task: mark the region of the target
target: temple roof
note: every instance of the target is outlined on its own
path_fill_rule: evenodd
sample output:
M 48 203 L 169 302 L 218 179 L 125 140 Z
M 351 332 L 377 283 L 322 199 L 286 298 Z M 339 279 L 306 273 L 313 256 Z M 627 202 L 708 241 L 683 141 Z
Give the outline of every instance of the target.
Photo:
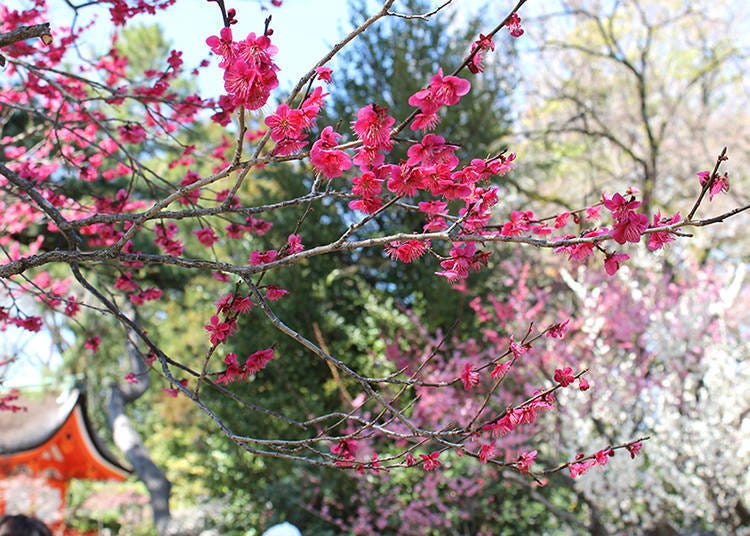
M 115 478 L 120 480 L 131 471 L 119 462 L 97 435 L 90 422 L 86 409 L 86 399 L 82 392 L 75 390 L 65 393 L 23 393 L 16 403 L 26 409 L 16 412 L 0 411 L 0 474 L 15 464 L 24 464 L 37 470 L 46 469 L 53 465 L 60 478 Z M 80 458 L 84 455 L 88 460 L 59 460 L 59 456 Z M 50 448 L 54 449 L 53 455 L 44 452 Z
M 25 409 L 17 412 L 5 411 L 0 412 L 0 456 L 33 449 L 41 445 L 47 441 L 59 430 L 70 415 L 79 399 L 80 393 L 75 390 L 64 394 L 50 392 L 35 394 L 23 394 L 17 403 Z

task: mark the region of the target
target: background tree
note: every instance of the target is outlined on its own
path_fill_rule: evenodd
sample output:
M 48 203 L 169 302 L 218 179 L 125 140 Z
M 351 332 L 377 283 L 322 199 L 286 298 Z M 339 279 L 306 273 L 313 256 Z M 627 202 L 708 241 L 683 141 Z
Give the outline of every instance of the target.
M 689 531 L 738 531 L 747 525 L 746 509 L 748 450 L 745 431 L 748 425 L 748 373 L 742 332 L 748 327 L 745 311 L 736 305 L 747 292 L 744 267 L 710 266 L 700 268 L 685 261 L 680 271 L 629 268 L 604 281 L 582 269 L 563 269 L 544 294 L 537 292 L 533 255 L 525 268 L 529 277 L 503 300 L 497 300 L 495 291 L 473 304 L 485 328 L 485 338 L 473 348 L 484 349 L 496 343 L 499 352 L 507 343 L 507 332 L 497 330 L 497 325 L 518 329 L 531 319 L 523 312 L 534 311 L 534 322 L 547 322 L 570 316 L 571 322 L 564 346 L 549 339 L 538 340 L 523 357 L 527 363 L 519 382 L 532 384 L 564 364 L 603 371 L 589 386 L 597 395 L 594 399 L 568 390 L 560 394 L 560 413 L 540 423 L 543 436 L 557 439 L 539 448 L 538 458 L 559 456 L 561 448 L 571 455 L 604 443 L 616 444 L 621 437 L 643 434 L 650 436 L 648 452 L 636 464 L 638 471 L 626 470 L 627 456 L 616 455 L 606 463 L 615 467 L 612 472 L 598 471 L 574 478 L 575 490 L 586 507 L 590 531 L 603 534 L 632 530 L 678 533 Z M 474 362 L 482 358 L 467 345 L 457 350 Z M 726 441 L 734 446 L 730 449 L 718 447 Z
M 715 132 L 733 131 L 732 167 L 738 171 L 746 169 L 748 134 L 742 105 L 746 92 L 742 79 L 749 52 L 740 34 L 745 14 L 734 3 L 664 2 L 656 6 L 646 2 L 612 3 L 562 0 L 529 23 L 529 38 L 535 42 L 524 64 L 545 64 L 544 72 L 529 70 L 524 89 L 526 100 L 524 130 L 529 140 L 527 189 L 533 184 L 544 183 L 547 195 L 571 207 L 598 198 L 602 189 L 619 189 L 623 184 L 635 186 L 643 193 L 643 208 L 673 211 L 689 200 L 696 169 L 716 153 Z M 572 177 L 580 187 L 566 196 L 557 183 L 549 177 Z M 563 161 L 553 157 L 560 152 L 570 156 Z
M 434 9 L 434 3 L 423 0 L 409 0 L 398 4 L 394 11 L 406 17 L 392 17 L 362 34 L 352 46 L 342 51 L 331 63 L 334 70 L 333 82 L 328 88 L 332 98 L 328 122 L 338 118 L 350 118 L 347 122 L 353 122 L 362 103 L 372 103 L 386 108 L 393 117 L 406 117 L 412 109 L 407 100 L 441 67 L 447 74 L 461 64 L 468 54 L 466 43 L 475 40 L 484 24 L 477 12 L 496 13 L 497 9 L 486 6 L 475 13 L 450 10 L 438 16 L 424 16 Z M 472 91 L 464 97 L 461 109 L 448 109 L 440 125 L 440 135 L 458 147 L 456 154 L 463 159 L 477 154 L 494 155 L 507 150 L 512 120 L 511 103 L 518 76 L 514 66 L 516 55 L 514 41 L 499 40 L 496 53 L 486 56 L 483 75 L 471 77 Z M 384 263 L 377 251 L 362 251 L 362 274 L 375 286 L 387 289 L 400 303 L 420 312 L 420 316 L 426 323 L 446 328 L 468 313 L 468 298 L 458 293 L 446 292 L 446 286 L 432 282 L 433 266 L 417 263 L 407 270 L 398 262 Z M 421 230 L 425 221 L 416 211 L 403 211 L 397 214 L 386 214 L 373 223 L 382 234 L 394 228 Z M 407 147 L 419 139 L 413 132 L 405 131 L 396 138 L 391 157 L 393 162 L 407 161 Z M 372 3 L 365 0 L 354 0 L 349 4 L 350 27 L 356 27 L 372 9 Z M 473 279 L 474 285 L 481 285 L 487 274 L 479 273 Z M 427 200 L 426 195 L 414 200 Z M 340 210 L 347 210 L 344 203 Z

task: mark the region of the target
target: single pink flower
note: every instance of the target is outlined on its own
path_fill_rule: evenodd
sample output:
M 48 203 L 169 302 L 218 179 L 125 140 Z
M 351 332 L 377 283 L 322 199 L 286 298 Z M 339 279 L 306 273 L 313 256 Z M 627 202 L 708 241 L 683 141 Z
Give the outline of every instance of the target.
M 524 452 L 520 454 L 517 462 L 516 463 L 516 468 L 522 473 L 527 474 L 530 472 L 530 468 L 534 461 L 537 455 L 538 450 L 534 450 L 530 452 Z
M 354 177 L 352 180 L 353 185 L 352 192 L 355 195 L 363 197 L 373 197 L 380 194 L 382 191 L 382 184 L 383 180 L 376 177 L 374 173 L 370 171 L 366 171 L 360 176 Z
M 334 445 L 330 449 L 331 453 L 339 456 L 345 460 L 354 460 L 358 447 L 356 440 L 346 439 L 341 439 Z
M 176 398 L 180 392 L 178 388 L 176 387 L 172 387 L 174 388 L 163 388 L 162 390 L 167 394 L 172 397 Z M 183 387 L 187 387 L 188 383 L 188 379 L 184 379 L 179 382 Z
M 391 166 L 391 176 L 386 183 L 388 190 L 398 195 L 409 196 L 414 196 L 419 190 L 424 189 L 427 185 L 426 177 L 420 168 L 413 168 L 405 165 L 395 166 Z
M 300 236 L 297 234 L 290 234 L 288 237 L 288 243 L 287 241 L 288 249 L 288 253 L 293 254 L 301 252 L 304 250 L 304 245 L 302 244 Z
M 139 383 L 139 381 L 133 372 L 130 372 L 126 374 L 125 379 L 127 383 L 131 384 L 135 384 Z
M 101 337 L 97 335 L 87 338 L 84 344 L 84 348 L 90 349 L 93 353 L 97 353 L 101 342 Z
M 440 121 L 440 116 L 435 112 L 429 113 L 421 112 L 416 115 L 414 120 L 410 126 L 411 130 L 431 130 L 435 128 Z
M 469 81 L 455 76 L 449 75 L 444 76 L 441 67 L 432 78 L 429 86 L 433 94 L 434 101 L 440 105 L 444 105 L 451 106 L 457 104 L 462 96 L 466 95 L 470 91 L 471 85 Z
M 575 478 L 587 472 L 590 468 L 596 464 L 596 460 L 587 460 L 583 462 L 574 462 L 569 464 L 569 469 L 571 478 Z
M 400 260 L 401 262 L 410 263 L 422 256 L 426 250 L 429 244 L 419 240 L 409 240 L 407 241 L 398 241 L 392 242 L 386 246 L 386 252 L 389 257 Z
M 270 250 L 263 252 L 257 250 L 253 250 L 250 255 L 249 260 L 250 265 L 256 266 L 272 262 L 276 260 L 278 253 L 276 250 Z
M 214 243 L 218 241 L 218 238 L 215 233 L 211 228 L 203 228 L 197 230 L 194 232 L 200 243 L 207 247 L 211 247 Z
M 545 335 L 546 337 L 555 338 L 563 338 L 567 330 L 567 324 L 569 323 L 569 319 L 561 323 L 554 324 L 550 326 Z
M 243 371 L 239 364 L 235 353 L 228 353 L 225 357 L 224 361 L 227 366 L 226 370 L 217 377 L 217 383 L 228 384 L 243 379 Z
M 209 323 L 204 326 L 210 335 L 210 340 L 212 345 L 216 345 L 225 340 L 232 335 L 233 331 L 232 323 L 221 321 L 217 315 L 212 315 Z
M 629 259 L 630 258 L 627 254 L 612 252 L 614 253 L 607 254 L 604 261 L 605 270 L 608 275 L 614 275 L 618 271 L 620 267 L 620 263 Z
M 268 285 L 266 292 L 265 298 L 270 301 L 276 301 L 280 299 L 290 293 L 287 290 L 274 285 Z
M 352 163 L 349 157 L 344 151 L 332 149 L 336 146 L 341 135 L 334 131 L 331 126 L 327 126 L 322 131 L 320 137 L 313 145 L 310 154 L 310 158 L 313 165 L 316 169 L 328 178 L 334 178 L 342 175 L 344 171 L 348 170 L 352 167 Z
M 724 173 L 723 175 L 715 177 L 709 189 L 709 201 L 711 201 L 715 195 L 729 191 L 729 185 L 728 174 Z M 700 183 L 703 187 L 709 179 L 710 181 L 710 172 L 704 171 L 697 173 L 700 179 Z
M 479 373 L 470 363 L 466 363 L 460 376 L 465 390 L 469 390 L 478 385 L 480 380 Z
M 264 369 L 267 365 L 274 357 L 274 348 L 266 348 L 268 349 L 259 350 L 250 355 L 247 359 L 244 367 L 246 375 L 253 375 Z
M 664 247 L 668 243 L 675 240 L 675 236 L 672 232 L 666 231 L 651 232 L 648 237 L 647 246 L 650 251 L 655 251 Z M 653 227 L 657 227 L 675 224 L 679 222 L 681 218 L 680 213 L 676 212 L 672 217 L 661 217 L 660 211 L 657 210 L 653 217 Z
M 348 204 L 349 208 L 363 212 L 367 214 L 373 214 L 383 206 L 383 202 L 381 198 L 376 197 L 374 198 L 367 198 L 359 199 L 352 201 Z
M 419 455 L 423 462 L 423 466 L 425 471 L 431 471 L 436 469 L 441 466 L 441 462 L 438 460 L 440 453 L 439 451 L 435 451 L 428 455 L 422 454 Z
M 516 360 L 526 353 L 531 349 L 531 344 L 527 343 L 523 344 L 514 341 L 512 335 L 509 343 L 509 349 L 513 355 Z
M 328 93 L 324 93 L 322 87 L 318 86 L 313 89 L 313 90 L 303 102 L 301 108 L 307 117 L 308 123 L 307 127 L 311 126 L 316 116 L 318 115 L 320 110 L 325 104 L 324 98 L 330 94 Z
M 561 387 L 566 387 L 571 384 L 572 384 L 575 379 L 573 372 L 571 367 L 566 367 L 562 369 L 559 368 L 555 370 L 554 380 L 559 383 Z
M 118 127 L 120 138 L 124 143 L 136 144 L 145 140 L 147 135 L 145 129 L 139 124 L 128 124 L 123 126 Z
M 491 372 L 490 377 L 494 379 L 498 379 L 504 377 L 507 373 L 511 366 L 511 361 L 505 361 L 507 362 L 497 363 Z
M 506 25 L 512 37 L 517 38 L 523 35 L 524 31 L 521 27 L 521 18 L 515 11 L 510 17 Z
M 315 71 L 319 79 L 326 83 L 332 83 L 332 69 L 326 66 L 316 67 Z
M 270 133 L 271 139 L 275 142 L 279 142 L 286 139 L 292 139 L 297 140 L 301 138 L 303 129 L 306 128 L 306 118 L 303 111 L 299 109 L 292 109 L 285 103 L 281 103 L 276 110 L 275 113 L 265 118 L 265 123 L 270 129 Z
M 234 56 L 235 50 L 233 41 L 232 30 L 228 27 L 223 27 L 220 32 L 220 36 L 212 36 L 207 39 L 206 42 L 210 47 L 212 52 L 223 57 L 225 61 L 232 58 Z
M 571 214 L 570 212 L 564 212 L 560 214 L 555 218 L 554 229 L 558 229 L 565 226 L 570 218 Z
M 619 244 L 623 244 L 627 242 L 635 243 L 639 242 L 644 231 L 648 228 L 649 220 L 647 215 L 630 211 L 623 215 L 621 219 L 617 221 L 611 234 L 612 238 Z
M 642 447 L 642 443 L 640 442 L 636 442 L 629 445 L 626 445 L 626 448 L 630 454 L 631 458 L 635 458 L 640 452 Z
M 595 459 L 597 464 L 603 466 L 607 463 L 610 457 L 614 456 L 614 452 L 611 448 L 607 448 L 597 452 L 595 455 Z
M 583 219 L 590 221 L 599 219 L 602 206 L 597 204 L 596 206 L 588 207 L 586 209 L 586 215 Z
M 487 463 L 488 459 L 493 458 L 495 451 L 495 445 L 496 441 L 492 441 L 491 443 L 487 444 L 482 444 L 480 448 L 479 458 L 482 463 Z
M 396 119 L 387 114 L 388 109 L 374 104 L 374 103 L 361 108 L 357 114 L 357 120 L 352 124 L 352 128 L 357 135 L 366 147 L 374 148 L 388 152 L 392 149 L 392 141 L 390 138 L 390 130 Z
M 602 193 L 602 200 L 603 204 L 611 213 L 614 220 L 619 221 L 629 213 L 633 211 L 639 207 L 641 203 L 632 199 L 627 199 L 619 193 L 616 193 L 609 199 Z

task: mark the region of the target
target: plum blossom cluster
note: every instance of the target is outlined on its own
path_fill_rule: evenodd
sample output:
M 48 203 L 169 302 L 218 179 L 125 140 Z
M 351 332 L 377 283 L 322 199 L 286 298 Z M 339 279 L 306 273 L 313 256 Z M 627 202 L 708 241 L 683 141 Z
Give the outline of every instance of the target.
M 265 124 L 270 128 L 270 137 L 276 144 L 273 153 L 280 156 L 296 154 L 307 145 L 307 132 L 313 125 L 324 103 L 324 99 L 327 93 L 323 93 L 322 88 L 316 87 L 310 95 L 306 97 L 299 108 L 291 108 L 287 103 L 283 103 L 278 106 L 274 113 L 265 118 Z
M 15 403 L 20 397 L 20 392 L 16 389 L 12 389 L 8 392 L 0 395 L 0 412 L 5 411 L 9 412 L 14 413 L 21 411 L 25 411 L 26 408 Z M 0 363 L 1 365 L 5 363 Z
M 349 207 L 372 215 L 384 206 L 382 195 L 384 188 L 398 197 L 412 197 L 429 194 L 433 199 L 418 202 L 418 210 L 425 215 L 424 232 L 445 230 L 448 226 L 449 202 L 462 201 L 464 206 L 457 211 L 462 225 L 459 234 L 485 233 L 491 217 L 491 210 L 498 202 L 498 187 L 485 185 L 490 177 L 504 175 L 512 168 L 515 155 L 501 155 L 486 160 L 475 159 L 468 165 L 459 168 L 459 160 L 455 155 L 458 146 L 450 144 L 441 136 L 429 133 L 407 150 L 408 159 L 398 165 L 383 163 L 383 154 L 392 148 L 387 134 L 393 119 L 385 115 L 384 109 L 371 105 L 360 110 L 354 128 L 363 143 L 354 160 L 363 172 L 352 179 L 352 193 L 359 198 L 349 203 Z M 470 269 L 477 270 L 486 263 L 489 253 L 478 251 L 474 243 L 456 243 L 448 258 L 441 262 L 443 270 L 437 273 L 453 282 L 468 277 Z M 429 244 L 418 240 L 392 242 L 386 249 L 388 255 L 404 262 L 411 262 L 423 254 Z
M 425 232 L 444 230 L 448 227 L 448 204 L 453 201 L 463 201 L 464 205 L 457 213 L 461 221 L 460 234 L 483 233 L 491 217 L 490 210 L 498 203 L 498 188 L 484 184 L 493 176 L 502 176 L 512 169 L 515 154 L 501 155 L 493 158 L 472 160 L 469 165 L 459 168 L 459 160 L 455 153 L 458 147 L 449 143 L 441 136 L 429 133 L 408 148 L 406 161 L 396 164 L 385 163 L 385 157 L 392 149 L 391 128 L 396 120 L 387 114 L 387 109 L 373 103 L 360 109 L 352 127 L 361 144 L 352 160 L 362 173 L 352 179 L 352 192 L 357 198 L 349 203 L 350 208 L 372 215 L 384 207 L 383 190 L 400 197 L 414 197 L 428 193 L 434 199 L 418 202 L 418 208 L 426 217 Z M 420 90 L 411 97 L 409 102 L 420 109 L 411 128 L 416 129 L 433 128 L 439 119 L 438 112 L 442 107 L 455 105 L 471 89 L 468 81 L 452 75 L 444 75 L 440 69 L 425 89 Z M 477 270 L 487 259 L 488 253 L 476 251 L 476 245 L 469 244 L 456 244 L 449 257 L 442 262 L 443 271 L 437 273 L 453 281 L 468 277 L 469 268 Z M 311 156 L 314 165 L 329 177 L 338 176 L 351 166 L 343 151 L 332 149 L 339 136 L 330 130 L 317 143 L 329 152 Z M 388 255 L 403 262 L 412 262 L 423 254 L 430 245 L 424 240 L 393 241 L 385 248 Z
M 9 325 L 13 325 L 29 332 L 39 332 L 43 325 L 41 316 L 30 316 L 22 315 L 18 316 L 12 315 L 4 307 L 0 307 L 0 329 L 4 329 Z
M 441 266 L 444 270 L 436 272 L 436 275 L 443 276 L 449 281 L 453 282 L 459 280 L 466 279 L 469 275 L 471 271 L 478 271 L 488 263 L 490 253 L 486 251 L 478 251 L 475 242 L 470 242 L 466 243 L 459 243 L 450 250 L 450 257 L 441 262 Z
M 578 378 L 580 391 L 589 389 L 582 373 L 574 374 L 571 367 L 558 368 L 555 372 L 555 386 L 542 390 L 536 389 L 526 402 L 512 406 L 494 419 L 479 418 L 484 409 L 481 400 L 488 395 L 487 385 L 493 384 L 489 393 L 500 400 L 510 400 L 520 393 L 500 391 L 498 387 L 512 371 L 514 365 L 532 351 L 533 345 L 528 333 L 524 340 L 516 341 L 512 336 L 502 343 L 505 349 L 499 357 L 490 357 L 491 353 L 481 353 L 465 363 L 455 379 L 439 381 L 450 368 L 451 361 L 437 358 L 429 346 L 416 352 L 420 355 L 428 355 L 426 362 L 417 365 L 418 377 L 426 383 L 414 385 L 420 397 L 414 408 L 415 417 L 421 425 L 440 426 L 445 422 L 455 423 L 464 420 L 477 421 L 463 446 L 454 452 L 459 456 L 469 454 L 484 463 L 505 465 L 522 473 L 532 473 L 531 469 L 537 457 L 537 450 L 519 451 L 508 447 L 517 444 L 527 437 L 522 430 L 524 424 L 529 430 L 528 437 L 532 437 L 539 416 L 543 411 L 555 409 L 554 391 L 572 384 Z M 369 455 L 357 456 L 358 451 L 363 451 L 361 442 L 345 436 L 331 446 L 331 454 L 336 455 L 336 464 L 341 467 L 353 468 L 360 472 L 366 469 L 374 470 L 373 460 Z M 443 448 L 427 453 L 413 453 L 410 448 L 400 458 L 407 467 L 419 465 L 426 471 L 434 471 L 442 465 L 440 455 L 450 449 Z M 537 336 L 547 335 L 554 339 L 563 337 L 568 322 L 556 322 Z M 435 388 L 443 383 L 463 385 L 463 393 Z M 410 361 L 396 360 L 396 366 L 411 371 Z M 465 349 L 457 348 L 458 353 L 468 350 L 476 352 L 476 344 L 471 340 Z M 393 466 L 383 467 L 378 459 L 377 471 L 388 470 Z M 374 442 L 368 440 L 363 443 L 369 447 L 374 447 Z M 395 359 L 402 359 L 400 352 L 393 355 Z M 455 407 L 455 411 L 447 411 L 445 407 Z M 451 402 L 443 400 L 447 395 Z M 443 345 L 442 341 L 435 344 Z
M 524 424 L 534 424 L 540 410 L 551 410 L 555 408 L 554 397 L 550 392 L 546 393 L 536 393 L 532 396 L 532 400 L 520 407 L 509 409 L 500 417 L 481 426 L 482 431 L 489 432 L 492 437 L 503 436 L 512 432 L 518 426 Z M 484 456 L 486 461 L 487 456 L 485 452 Z
M 727 172 L 721 175 L 712 174 L 710 171 L 702 171 L 697 173 L 701 186 L 706 187 L 710 183 L 708 187 L 709 193 L 709 200 L 712 201 L 715 195 L 722 193 L 728 192 L 729 188 L 729 181 Z
M 576 461 L 567 464 L 571 478 L 574 479 L 584 474 L 590 469 L 595 466 L 602 466 L 606 465 L 610 458 L 615 457 L 615 450 L 610 447 L 608 447 L 597 452 L 591 456 L 586 456 L 582 451 L 576 455 Z M 640 453 L 642 446 L 642 441 L 636 441 L 624 445 L 632 460 Z
M 606 251 L 596 241 L 610 236 L 617 244 L 638 243 L 647 231 L 647 246 L 649 250 L 656 251 L 675 239 L 675 233 L 669 230 L 656 230 L 656 228 L 674 225 L 681 221 L 680 212 L 666 218 L 657 210 L 650 223 L 648 215 L 636 211 L 642 203 L 636 199 L 633 190 L 628 190 L 624 195 L 618 192 L 609 197 L 603 193 L 601 204 L 586 208 L 584 218 L 574 214 L 574 222 L 593 221 L 600 217 L 600 210 L 603 206 L 609 211 L 614 222 L 612 230 L 605 226 L 583 231 L 579 237 L 592 240 L 556 247 L 554 252 L 567 254 L 570 261 L 577 264 L 584 263 L 598 251 L 604 252 L 604 267 L 607 275 L 615 275 L 623 262 L 631 259 L 628 254 L 616 251 Z M 546 234 L 551 231 L 545 225 L 535 221 L 532 213 L 527 211 L 523 213 L 514 212 L 511 220 L 503 228 L 503 233 L 518 236 L 530 231 L 537 234 Z M 555 229 L 563 227 L 570 221 L 571 213 L 565 212 L 556 217 L 553 225 Z M 576 238 L 571 233 L 561 236 L 562 240 Z
M 559 301 L 560 292 L 540 292 L 525 275 L 536 267 L 508 260 L 502 270 L 520 275 L 506 290 L 471 304 L 487 335 L 481 344 L 461 345 L 453 351 L 477 364 L 486 358 L 486 343 L 496 355 L 508 348 L 507 328 L 528 322 L 525 312 L 534 311 L 535 323 L 549 321 L 575 308 L 577 315 L 569 321 L 566 345 L 558 345 L 553 338 L 539 339 L 521 358 L 534 367 L 542 368 L 559 383 L 569 383 L 574 370 L 587 367 L 595 371 L 617 371 L 612 374 L 596 374 L 590 385 L 579 380 L 578 389 L 595 389 L 596 397 L 581 396 L 570 388 L 558 392 L 560 420 L 536 419 L 544 433 L 558 433 L 572 460 L 559 468 L 575 478 L 575 488 L 603 512 L 617 512 L 621 505 L 645 504 L 647 508 L 624 519 L 614 516 L 606 523 L 612 532 L 661 524 L 666 509 L 678 513 L 668 518 L 673 526 L 687 526 L 731 514 L 740 496 L 747 496 L 748 443 L 741 418 L 750 406 L 746 386 L 750 380 L 750 369 L 746 362 L 747 344 L 737 327 L 747 321 L 747 310 L 736 305 L 746 298 L 745 269 L 723 266 L 719 271 L 708 265 L 700 268 L 692 264 L 655 272 L 649 261 L 637 256 L 628 274 L 610 278 L 600 272 L 579 267 L 576 273 L 560 278 L 571 289 L 573 304 L 567 303 L 571 296 Z M 535 378 L 528 369 L 504 366 L 521 386 Z M 646 443 L 631 438 L 649 434 L 649 459 L 632 461 Z M 606 463 L 616 467 L 586 478 L 582 474 Z M 602 450 L 600 443 L 627 438 L 619 450 L 612 445 Z M 730 450 L 711 448 L 729 438 L 736 447 Z M 692 467 L 690 479 L 683 479 L 687 460 Z M 711 426 L 706 426 L 705 415 L 715 416 Z M 647 270 L 638 269 L 637 262 L 649 262 Z M 599 421 L 596 425 L 587 420 L 592 415 Z M 525 430 L 518 426 L 511 438 Z M 580 450 L 591 454 L 575 456 Z M 644 295 L 642 288 L 653 289 Z
M 219 375 L 216 382 L 226 384 L 247 379 L 247 378 L 256 374 L 265 368 L 270 361 L 274 358 L 274 351 L 272 347 L 267 349 L 259 350 L 250 355 L 247 359 L 244 364 L 240 365 L 235 353 L 228 353 L 225 358 L 226 370 Z
M 204 329 L 208 332 L 210 344 L 214 347 L 226 342 L 236 331 L 238 327 L 237 319 L 239 315 L 247 313 L 256 305 L 250 297 L 237 293 L 229 293 L 216 303 L 217 309 L 216 314 L 211 316 Z M 268 348 L 252 353 L 241 365 L 235 352 L 228 352 L 223 360 L 227 368 L 217 376 L 216 382 L 226 384 L 243 380 L 262 371 L 274 357 L 274 348 Z M 269 294 L 274 291 L 268 290 Z
M 132 272 L 128 271 L 121 274 L 114 283 L 114 288 L 126 293 L 133 304 L 137 305 L 141 305 L 146 302 L 160 299 L 163 293 L 162 290 L 154 287 L 144 288 L 134 279 Z
M 328 178 L 333 178 L 341 176 L 344 172 L 352 167 L 352 163 L 350 158 L 347 153 L 342 150 L 336 148 L 341 135 L 333 130 L 332 126 L 326 126 L 321 133 L 319 139 L 314 142 L 310 152 L 310 160 L 317 172 L 321 173 Z
M 444 106 L 452 106 L 457 104 L 462 96 L 466 95 L 470 91 L 471 85 L 469 81 L 452 75 L 444 75 L 441 67 L 432 78 L 427 88 L 418 91 L 408 99 L 408 103 L 420 110 L 411 125 L 411 130 L 430 130 L 435 128 L 440 121 L 439 110 Z
M 219 67 L 224 70 L 224 85 L 228 98 L 223 103 L 225 113 L 241 106 L 253 110 L 261 108 L 268 100 L 272 90 L 278 86 L 278 79 L 276 73 L 279 69 L 272 59 L 278 52 L 277 47 L 271 44 L 269 29 L 264 35 L 258 36 L 252 32 L 243 40 L 234 42 L 231 27 L 223 27 L 219 36 L 210 36 L 206 42 L 214 53 L 222 57 Z
M 109 9 L 112 22 L 119 26 L 123 25 L 130 19 L 141 14 L 153 14 L 158 10 L 163 10 L 174 4 L 177 0 L 141 0 L 135 3 L 124 0 L 111 0 L 107 3 L 113 4 Z
M 229 293 L 216 303 L 217 309 L 216 314 L 212 315 L 208 324 L 205 325 L 205 329 L 209 334 L 209 339 L 212 345 L 215 346 L 227 340 L 237 330 L 237 317 L 241 314 L 249 312 L 256 304 L 251 300 L 249 296 L 243 296 L 240 294 Z
M 603 195 L 602 201 L 604 205 L 611 213 L 615 223 L 614 228 L 611 235 L 616 242 L 623 245 L 627 242 L 635 243 L 639 242 L 643 233 L 649 227 L 649 220 L 648 215 L 634 211 L 642 204 L 635 200 L 633 195 L 627 198 L 619 193 L 615 193 L 610 199 Z
M 484 71 L 484 58 L 488 51 L 495 51 L 495 45 L 491 37 L 480 34 L 479 39 L 472 43 L 469 62 L 467 66 L 470 72 L 477 74 Z
M 36 300 L 47 308 L 72 318 L 80 311 L 80 303 L 70 289 L 71 279 L 67 278 L 61 279 L 55 278 L 46 271 L 41 271 L 28 284 L 19 284 L 19 291 L 35 296 Z M 18 303 L 13 306 L 0 306 L 0 331 L 4 330 L 9 324 L 31 332 L 39 332 L 43 325 L 42 318 L 36 315 L 25 315 L 18 307 Z
M 181 53 L 171 50 L 163 71 L 147 70 L 141 83 L 126 75 L 127 60 L 114 50 L 72 76 L 59 66 L 68 58 L 67 53 L 85 28 L 74 30 L 53 24 L 53 42 L 41 51 L 32 41 L 16 43 L 7 51 L 12 60 L 5 72 L 7 83 L 2 87 L 3 106 L 36 106 L 45 110 L 56 110 L 55 117 L 46 124 L 43 116 L 39 115 L 40 136 L 32 146 L 25 142 L 25 134 L 1 137 L 5 156 L 0 181 L 4 190 L 12 183 L 26 192 L 37 192 L 50 209 L 30 201 L 26 196 L 9 195 L 0 200 L 0 221 L 3 231 L 0 241 L 4 254 L 3 263 L 43 253 L 50 247 L 46 240 L 55 233 L 68 234 L 57 226 L 61 222 L 71 223 L 85 248 L 111 247 L 119 242 L 132 225 L 116 217 L 143 209 L 149 203 L 129 188 L 113 188 L 115 181 L 133 181 L 139 173 L 133 159 L 124 155 L 138 146 L 164 134 L 174 135 L 180 126 L 189 125 L 206 103 L 195 95 L 179 96 L 170 90 L 170 85 L 182 71 Z M 69 283 L 51 277 L 47 271 L 34 275 L 34 289 L 19 282 L 19 289 L 34 295 L 52 309 L 69 317 L 75 317 L 82 307 L 78 297 L 64 290 Z M 36 2 L 26 11 L 16 11 L 0 5 L 1 33 L 11 32 L 25 25 L 36 25 L 48 20 L 45 2 Z M 124 270 L 110 279 L 116 290 L 124 293 L 134 305 L 161 298 L 162 289 L 141 287 L 134 279 L 134 271 Z M 139 13 L 151 13 L 169 7 L 174 1 L 143 0 L 138 2 L 111 2 L 112 19 L 118 26 Z M 103 112 L 103 105 L 120 106 L 134 98 L 141 103 L 142 117 L 125 121 L 120 118 L 113 121 Z M 42 329 L 41 317 L 19 314 L 10 316 L 5 320 L 31 332 Z M 59 186 L 62 177 L 85 182 L 93 186 L 80 190 L 87 195 L 78 196 Z M 157 240 L 175 254 L 182 254 L 179 244 L 170 237 L 175 232 L 170 228 L 157 235 Z M 175 161 L 182 165 L 193 163 L 188 146 L 179 150 L 184 155 Z M 123 255 L 135 254 L 132 241 L 126 240 L 118 250 Z M 121 265 L 127 269 L 144 266 L 141 261 L 123 260 Z M 14 59 L 30 61 L 35 67 L 33 75 Z M 20 233 L 32 233 L 34 241 L 18 240 Z M 46 229 L 45 233 L 29 227 L 38 225 Z M 95 220 L 87 224 L 76 222 L 86 219 Z M 91 349 L 95 337 L 87 337 Z
M 357 114 L 357 118 L 352 125 L 352 129 L 363 144 L 357 151 L 353 160 L 364 173 L 382 165 L 386 154 L 392 150 L 393 144 L 391 137 L 391 129 L 396 119 L 388 115 L 388 109 L 373 103 L 361 108 Z

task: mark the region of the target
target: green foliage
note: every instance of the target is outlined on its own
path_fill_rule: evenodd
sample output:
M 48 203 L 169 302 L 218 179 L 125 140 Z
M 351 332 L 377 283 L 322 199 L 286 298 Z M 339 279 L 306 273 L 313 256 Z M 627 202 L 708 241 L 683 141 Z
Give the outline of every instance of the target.
M 109 482 L 82 481 L 73 481 L 69 487 L 67 501 L 69 514 L 66 519 L 66 525 L 79 531 L 100 531 L 109 529 L 114 534 L 125 536 L 150 536 L 153 532 L 150 520 L 150 514 L 147 510 L 148 496 L 144 485 L 139 482 L 128 482 L 121 484 Z
M 426 20 L 391 17 L 369 29 L 334 59 L 334 83 L 330 88 L 332 103 L 326 124 L 350 125 L 358 110 L 369 103 L 387 107 L 389 115 L 402 122 L 414 109 L 408 105 L 408 98 L 427 84 L 440 67 L 447 75 L 460 65 L 480 32 L 489 30 L 478 16 L 459 24 L 453 11 L 446 11 Z M 511 95 L 516 82 L 511 63 L 516 54 L 511 40 L 498 39 L 496 52 L 488 56 L 485 74 L 473 75 L 464 69 L 460 76 L 470 79 L 472 91 L 462 98 L 460 105 L 445 110 L 437 131 L 448 142 L 459 146 L 457 154 L 465 165 L 470 158 L 482 158 L 503 151 L 510 126 Z M 362 251 L 358 261 L 363 275 L 371 285 L 394 297 L 403 306 L 412 309 L 427 325 L 446 329 L 469 314 L 467 295 L 451 290 L 448 284 L 435 278 L 433 273 L 441 268 L 435 260 L 427 257 L 406 267 L 401 263 L 384 261 L 381 249 Z M 423 214 L 399 211 L 398 215 L 385 214 L 370 224 L 386 234 L 394 229 L 420 231 L 424 223 Z M 407 146 L 422 137 L 407 127 L 398 137 L 388 161 L 395 164 L 405 159 Z M 434 4 L 422 0 L 411 0 L 397 5 L 400 13 L 426 13 L 434 9 Z M 351 26 L 360 23 L 368 14 L 368 1 L 354 0 L 350 4 Z M 470 279 L 471 287 L 481 287 L 487 279 L 484 273 Z
M 134 24 L 124 27 L 117 43 L 117 51 L 122 57 L 127 58 L 129 73 L 133 76 L 142 75 L 145 70 L 160 70 L 164 68 L 167 55 L 172 45 L 165 39 L 163 30 L 158 24 Z

